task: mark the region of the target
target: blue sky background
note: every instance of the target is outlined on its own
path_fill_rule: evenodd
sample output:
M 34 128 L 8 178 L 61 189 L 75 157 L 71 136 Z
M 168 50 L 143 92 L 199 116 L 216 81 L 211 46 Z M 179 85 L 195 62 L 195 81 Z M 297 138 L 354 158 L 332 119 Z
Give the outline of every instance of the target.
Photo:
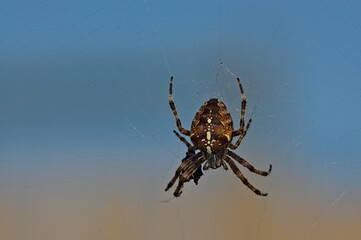
M 1 1 L 0 6 L 0 210 L 0 233 L 3 239 L 22 239 L 31 235 L 35 239 L 130 239 L 188 239 L 192 236 L 211 239 L 237 239 L 240 231 L 251 239 L 304 239 L 337 238 L 347 235 L 349 239 L 359 239 L 361 234 L 357 227 L 361 223 L 360 190 L 361 174 L 361 126 L 361 4 L 356 1 L 73 1 Z M 162 191 L 186 152 L 185 146 L 171 133 L 176 126 L 167 100 L 169 77 L 174 75 L 174 99 L 184 127 L 188 128 L 195 113 L 202 103 L 212 97 L 222 98 L 231 112 L 234 122 L 238 123 L 241 100 L 235 77 L 240 77 L 248 100 L 247 118 L 252 117 L 253 122 L 248 134 L 236 152 L 258 168 L 267 169 L 270 162 L 275 170 L 269 177 L 261 178 L 241 169 L 251 183 L 270 194 L 266 199 L 255 196 L 229 171 L 207 171 L 197 186 L 187 183 L 181 199 L 174 199 L 171 192 Z

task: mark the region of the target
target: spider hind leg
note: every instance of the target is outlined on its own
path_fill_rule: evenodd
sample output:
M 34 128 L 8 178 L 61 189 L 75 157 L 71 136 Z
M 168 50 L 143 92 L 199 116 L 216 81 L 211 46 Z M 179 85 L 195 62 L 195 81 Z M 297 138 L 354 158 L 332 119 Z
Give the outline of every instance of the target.
M 264 171 L 256 169 L 254 166 L 249 163 L 244 159 L 239 156 L 235 153 L 229 150 L 227 152 L 227 155 L 234 159 L 243 166 L 247 168 L 250 171 L 256 174 L 264 176 L 268 176 L 271 172 L 272 170 L 272 166 L 271 164 L 268 171 Z
M 269 193 L 264 193 L 262 192 L 258 189 L 253 186 L 244 176 L 233 161 L 227 155 L 224 160 L 226 161 L 231 168 L 234 173 L 243 183 L 245 185 L 250 189 L 256 194 L 262 196 L 267 196 L 268 194 Z

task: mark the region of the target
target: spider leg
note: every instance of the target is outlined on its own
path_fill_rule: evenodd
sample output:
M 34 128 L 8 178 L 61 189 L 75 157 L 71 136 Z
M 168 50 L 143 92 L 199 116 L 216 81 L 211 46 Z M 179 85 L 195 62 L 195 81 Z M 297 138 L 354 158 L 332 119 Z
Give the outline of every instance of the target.
M 272 166 L 271 164 L 268 171 L 266 171 L 258 170 L 244 159 L 239 156 L 235 153 L 229 150 L 227 150 L 227 155 L 234 159 L 243 166 L 250 170 L 250 171 L 259 175 L 266 176 L 270 174 L 272 170 Z
M 198 159 L 200 157 L 201 153 L 201 152 L 198 153 L 190 157 L 180 164 L 180 165 L 176 171 L 174 176 L 168 184 L 165 190 L 166 191 L 173 186 L 173 185 L 177 179 L 184 169 L 188 169 L 188 167 L 192 165 L 194 159 Z
M 194 151 L 195 149 L 195 147 L 190 144 L 185 138 L 180 135 L 177 131 L 173 130 L 173 131 L 175 134 L 179 139 L 181 141 L 187 146 L 187 148 Z
M 262 196 L 267 196 L 268 194 L 269 193 L 264 193 L 259 190 L 252 185 L 244 176 L 233 161 L 227 155 L 224 159 L 229 165 L 234 173 L 243 183 L 245 185 L 250 189 L 256 194 Z
M 190 136 L 190 131 L 183 128 L 177 112 L 175 105 L 173 101 L 172 87 L 173 83 L 173 75 L 170 79 L 169 96 L 169 104 L 175 118 L 177 127 L 181 133 L 187 136 Z
M 206 158 L 203 157 L 203 156 L 196 161 L 181 175 L 180 174 L 178 185 L 174 193 L 175 198 L 180 196 L 182 192 L 181 189 L 183 188 L 184 182 L 186 182 L 194 173 L 205 160 L 206 162 Z
M 181 161 L 183 162 L 187 160 L 187 159 L 195 154 L 196 147 L 191 145 L 185 138 L 180 135 L 177 131 L 173 130 L 173 131 L 180 140 L 187 146 L 188 150 L 186 154 L 186 157 Z M 193 179 L 195 184 L 197 185 L 200 178 L 203 174 L 201 167 L 201 165 L 188 180 L 187 182 Z
M 203 174 L 201 166 L 199 166 L 194 173 L 190 176 L 186 182 L 188 182 L 193 179 L 194 182 L 197 186 L 199 180 Z M 183 160 L 182 158 L 182 162 L 186 161 L 189 157 L 193 156 L 196 153 L 192 150 L 188 149 L 187 154 L 186 152 L 186 156 Z M 183 170 L 181 174 L 182 174 L 187 171 L 188 167 L 187 169 Z
M 249 128 L 252 121 L 252 119 L 250 119 L 247 124 L 246 127 L 241 135 L 235 144 L 230 144 L 229 148 L 233 149 L 234 151 L 237 147 L 238 149 L 238 147 L 245 136 Z
M 237 78 L 237 82 L 238 82 L 241 93 L 242 102 L 241 103 L 241 112 L 240 123 L 240 127 L 239 129 L 232 132 L 232 136 L 236 136 L 240 135 L 243 136 L 244 129 L 245 125 L 245 121 L 244 120 L 246 109 L 246 105 L 247 103 L 245 94 L 241 83 L 239 78 Z

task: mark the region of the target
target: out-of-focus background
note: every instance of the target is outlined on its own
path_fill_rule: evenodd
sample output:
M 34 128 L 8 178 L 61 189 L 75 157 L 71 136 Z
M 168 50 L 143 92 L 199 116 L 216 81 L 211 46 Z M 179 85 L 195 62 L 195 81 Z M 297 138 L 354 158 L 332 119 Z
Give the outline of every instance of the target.
M 16 240 L 29 239 L 75 239 L 361 239 L 361 106 L 361 5 L 359 1 L 123 1 L 22 1 L 1 1 L 0 11 L 0 238 Z M 172 132 L 176 125 L 167 101 L 169 78 L 174 75 L 174 99 L 184 127 L 188 128 L 198 108 L 211 97 L 222 98 L 238 127 L 241 99 L 235 76 L 241 77 L 248 101 L 247 118 L 254 118 L 247 136 L 236 152 L 256 167 L 266 170 L 271 163 L 275 169 L 269 177 L 258 176 L 241 167 L 243 173 L 258 189 L 270 193 L 268 197 L 257 196 L 243 185 L 232 172 L 221 169 L 206 171 L 198 185 L 187 183 L 180 198 L 173 198 L 174 188 L 164 193 L 164 188 L 185 155 L 186 148 Z

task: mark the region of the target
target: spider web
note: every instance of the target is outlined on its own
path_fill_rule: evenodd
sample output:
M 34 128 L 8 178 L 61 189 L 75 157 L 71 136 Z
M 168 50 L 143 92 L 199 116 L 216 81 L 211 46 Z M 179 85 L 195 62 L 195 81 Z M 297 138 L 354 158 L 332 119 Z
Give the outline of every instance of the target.
M 0 239 L 7 239 L 114 239 L 240 239 L 300 239 L 338 239 L 345 236 L 349 239 L 360 239 L 359 224 L 361 220 L 360 195 L 360 161 L 361 114 L 359 104 L 361 98 L 360 69 L 361 16 L 359 3 L 352 1 L 258 2 L 184 1 L 180 2 L 146 1 L 101 2 L 16 1 L 0 3 L 2 28 L 0 35 L 0 137 Z M 247 99 L 246 120 L 253 119 L 249 132 L 236 152 L 257 168 L 266 170 L 271 163 L 274 171 L 269 177 L 256 176 L 240 166 L 241 171 L 253 185 L 270 195 L 265 198 L 255 196 L 232 172 L 220 169 L 205 171 L 198 184 L 186 183 L 181 198 L 173 198 L 174 187 L 165 193 L 164 188 L 185 156 L 186 148 L 171 132 L 176 126 L 167 99 L 170 76 L 174 76 L 174 100 L 184 127 L 188 129 L 196 111 L 209 98 L 220 98 L 227 105 L 236 128 L 239 123 L 241 100 L 236 77 L 240 77 Z

